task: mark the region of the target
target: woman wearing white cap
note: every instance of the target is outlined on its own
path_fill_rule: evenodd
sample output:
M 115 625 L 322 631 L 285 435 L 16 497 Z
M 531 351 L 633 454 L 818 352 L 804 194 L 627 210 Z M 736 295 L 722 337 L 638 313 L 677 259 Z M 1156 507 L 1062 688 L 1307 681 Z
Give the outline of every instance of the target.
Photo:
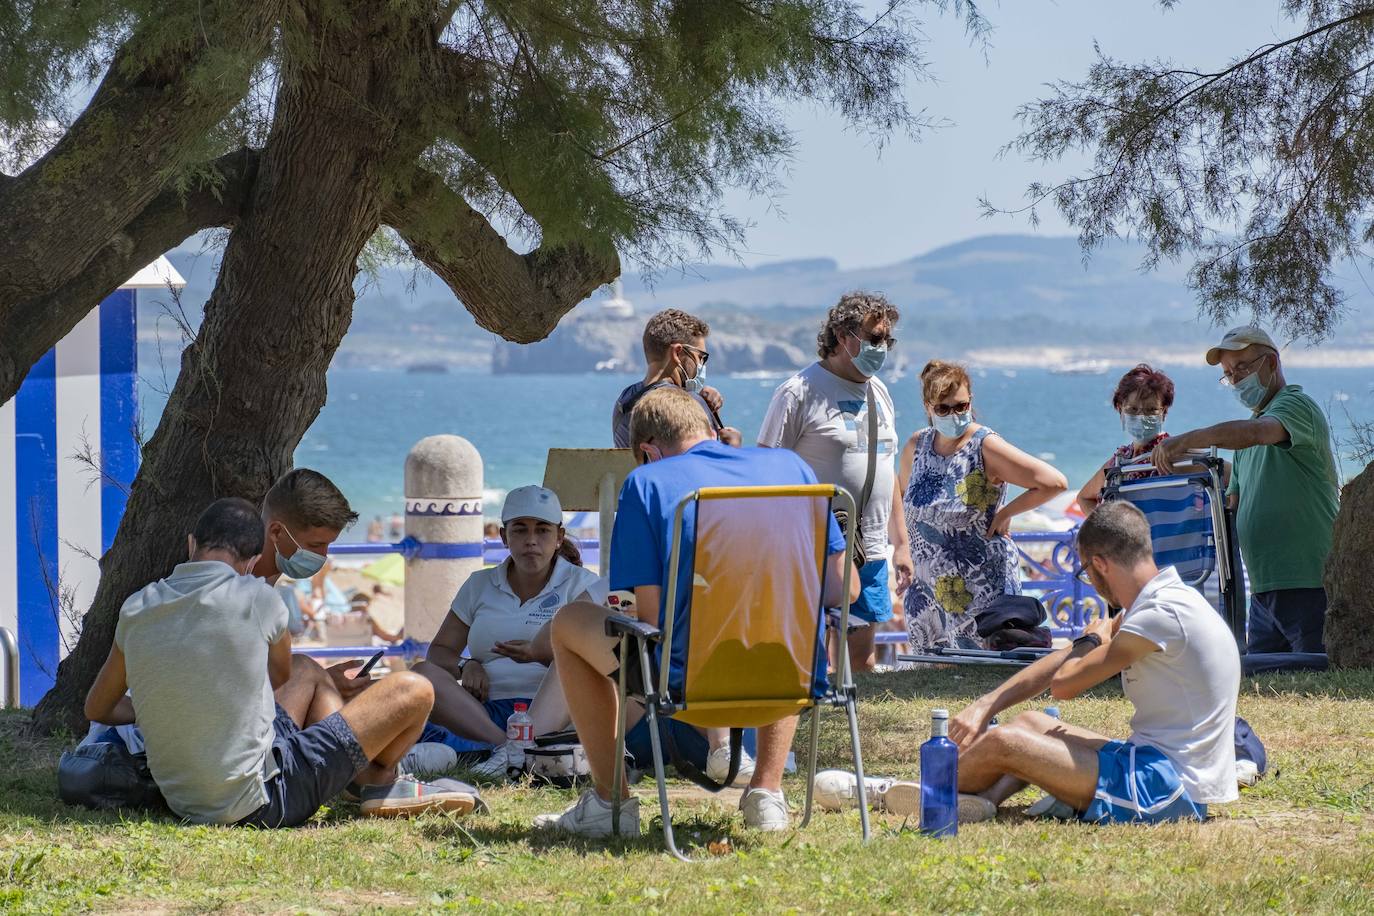
M 583 568 L 575 545 L 565 539 L 560 502 L 552 491 L 535 485 L 512 489 L 503 504 L 501 538 L 511 552 L 506 562 L 471 574 L 455 596 L 449 614 L 430 644 L 426 659 L 413 669 L 434 683 L 435 698 L 430 720 L 464 738 L 495 745 L 493 755 L 476 769 L 482 775 L 501 776 L 524 755 L 506 742 L 506 723 L 517 703 L 527 704 L 537 734 L 562 728 L 568 719 L 559 691 L 553 703 L 534 703 L 547 669 L 529 643 L 558 609 L 596 589 L 597 575 Z M 472 658 L 463 659 L 465 649 Z

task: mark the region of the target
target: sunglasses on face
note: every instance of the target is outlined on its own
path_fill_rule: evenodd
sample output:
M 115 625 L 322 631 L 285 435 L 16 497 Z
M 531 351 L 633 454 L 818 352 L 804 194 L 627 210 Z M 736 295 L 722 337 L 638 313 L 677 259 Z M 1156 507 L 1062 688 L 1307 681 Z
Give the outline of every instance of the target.
M 681 344 L 683 349 L 691 353 L 694 357 L 698 359 L 700 365 L 704 367 L 708 363 L 710 355 L 707 351 L 696 348 L 690 345 Z
M 860 331 L 856 332 L 850 332 L 851 335 L 862 342 L 866 342 L 874 346 L 885 346 L 889 349 L 893 348 L 898 341 L 895 337 L 888 335 Z
M 939 403 L 931 405 L 932 413 L 938 416 L 944 417 L 954 413 L 962 414 L 968 412 L 971 406 L 971 401 L 966 400 L 952 404 Z

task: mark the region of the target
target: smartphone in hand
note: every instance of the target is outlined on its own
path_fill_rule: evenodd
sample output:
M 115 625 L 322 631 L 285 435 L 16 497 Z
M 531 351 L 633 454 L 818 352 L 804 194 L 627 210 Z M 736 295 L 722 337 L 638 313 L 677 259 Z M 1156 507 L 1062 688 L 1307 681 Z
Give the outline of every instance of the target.
M 353 677 L 353 679 L 359 679 L 368 677 L 371 671 L 376 664 L 384 655 L 384 650 L 378 650 L 362 667 Z

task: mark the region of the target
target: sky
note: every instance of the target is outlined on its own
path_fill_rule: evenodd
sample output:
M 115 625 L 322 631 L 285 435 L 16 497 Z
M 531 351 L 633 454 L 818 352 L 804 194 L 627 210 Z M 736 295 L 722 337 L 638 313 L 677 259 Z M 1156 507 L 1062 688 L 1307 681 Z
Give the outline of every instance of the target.
M 850 130 L 841 117 L 809 107 L 792 108 L 787 119 L 798 143 L 782 195 L 774 202 L 736 193 L 726 199 L 730 212 L 752 224 L 738 259 L 747 265 L 804 257 L 831 257 L 847 268 L 893 263 L 975 235 L 1015 232 L 1061 235 L 1074 233 L 1052 208 L 1041 208 L 1041 226 L 1033 229 L 1024 216 L 983 219 L 977 201 L 981 194 L 1003 209 L 1019 208 L 1028 182 L 1066 177 L 1087 160 L 1042 164 L 998 152 L 1019 132 L 1014 110 L 1043 94 L 1042 87 L 1051 81 L 1083 79 L 1094 58 L 1094 40 L 1111 57 L 1131 61 L 1165 58 L 1195 66 L 1215 66 L 1253 48 L 1300 30 L 1279 15 L 1277 0 L 1183 0 L 1166 12 L 1152 0 L 982 0 L 980 7 L 994 28 L 988 49 L 973 46 L 955 17 L 914 5 L 929 40 L 926 53 L 935 82 L 911 80 L 906 88 L 909 107 L 951 124 L 914 141 L 899 135 L 879 151 L 870 137 Z

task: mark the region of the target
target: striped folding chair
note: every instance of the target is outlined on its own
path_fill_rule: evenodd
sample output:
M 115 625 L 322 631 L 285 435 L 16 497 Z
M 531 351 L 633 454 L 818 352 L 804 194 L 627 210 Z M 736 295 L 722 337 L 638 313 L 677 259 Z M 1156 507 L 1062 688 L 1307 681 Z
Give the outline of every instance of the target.
M 659 730 L 660 719 L 675 718 L 698 727 L 732 727 L 732 752 L 738 744 L 738 728 L 764 726 L 810 709 L 811 729 L 807 769 L 807 795 L 802 827 L 810 821 L 821 706 L 845 707 L 860 794 L 859 807 L 863 839 L 870 837 L 856 710 L 856 690 L 843 652 L 838 686 L 828 681 L 824 637 L 823 585 L 826 573 L 827 534 L 832 502 L 854 514 L 853 499 L 845 490 L 828 485 L 703 488 L 687 495 L 675 507 L 663 630 L 617 614 L 608 619 L 606 633 L 620 639 L 620 659 L 638 658 L 639 684 L 627 684 L 629 664 L 621 663 L 618 686 L 621 711 L 626 710 L 626 696 L 643 693 L 666 844 L 673 856 L 689 861 L 674 843 Z M 848 623 L 851 564 L 845 564 L 841 627 Z M 613 788 L 613 824 L 618 832 L 621 768 L 617 768 Z M 626 722 L 623 714 L 617 724 L 617 761 L 624 757 Z
M 1244 653 L 1246 617 L 1245 592 L 1232 513 L 1227 509 L 1222 481 L 1223 462 L 1213 451 L 1189 455 L 1190 464 L 1181 466 L 1178 474 L 1130 480 L 1126 477 L 1132 472 L 1153 469 L 1144 455 L 1140 463 L 1107 469 L 1102 500 L 1125 499 L 1141 509 L 1150 523 L 1156 565 L 1174 566 L 1183 581 L 1202 592 L 1214 573 L 1217 577 L 1218 609 L 1226 619 Z

